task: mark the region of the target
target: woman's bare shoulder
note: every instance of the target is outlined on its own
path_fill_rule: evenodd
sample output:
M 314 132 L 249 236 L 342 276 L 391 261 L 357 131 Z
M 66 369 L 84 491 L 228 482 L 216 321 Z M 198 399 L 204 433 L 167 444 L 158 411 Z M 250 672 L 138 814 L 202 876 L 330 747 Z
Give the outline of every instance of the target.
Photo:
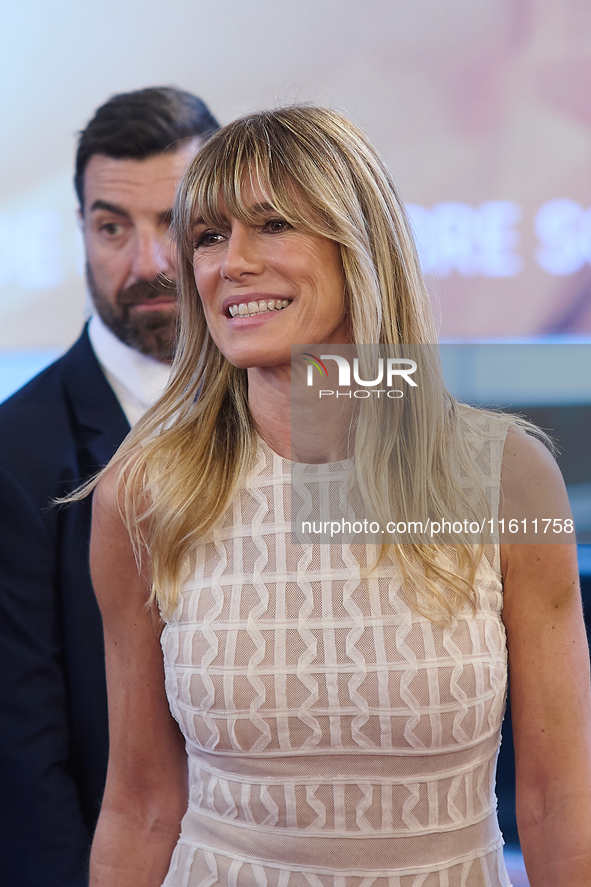
M 122 600 L 140 602 L 144 607 L 150 595 L 149 555 L 140 537 L 132 539 L 129 528 L 134 525 L 134 513 L 138 505 L 138 498 L 130 487 L 129 462 L 123 468 L 116 464 L 108 467 L 98 482 L 93 495 L 93 510 L 90 555 L 91 572 L 96 595 L 103 612 L 112 603 L 122 606 Z
M 501 477 L 502 499 L 502 516 L 509 518 L 540 520 L 550 518 L 563 519 L 571 517 L 565 485 L 556 460 L 544 442 L 518 426 L 512 425 L 508 430 L 504 448 Z
M 121 499 L 122 485 L 121 471 L 119 466 L 115 464 L 107 467 L 102 473 L 93 491 L 93 508 L 108 512 L 112 510 L 118 511 L 118 507 Z
M 144 465 L 140 448 L 134 452 L 126 456 L 124 460 L 111 462 L 100 474 L 93 493 L 93 526 L 99 521 L 112 521 L 116 524 L 122 522 L 129 527 L 136 524 L 145 513 L 148 506 L 148 498 L 144 481 Z
M 516 423 L 508 426 L 504 454 L 504 462 L 514 467 L 526 468 L 532 458 L 534 467 L 544 465 L 557 467 L 555 458 L 549 448 L 544 441 Z

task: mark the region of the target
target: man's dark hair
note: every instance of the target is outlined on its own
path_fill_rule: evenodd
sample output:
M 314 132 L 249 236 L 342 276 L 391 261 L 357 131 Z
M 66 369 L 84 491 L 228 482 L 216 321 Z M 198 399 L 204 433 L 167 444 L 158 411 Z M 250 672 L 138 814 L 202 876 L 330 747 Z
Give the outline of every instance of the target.
M 74 185 L 82 209 L 84 200 L 84 175 L 87 164 L 93 155 L 98 154 L 117 159 L 132 159 L 143 160 L 155 154 L 177 148 L 180 142 L 197 137 L 206 137 L 219 128 L 218 123 L 202 100 L 188 92 L 172 87 L 154 87 L 113 96 L 97 110 L 94 116 L 80 133 L 76 158 Z

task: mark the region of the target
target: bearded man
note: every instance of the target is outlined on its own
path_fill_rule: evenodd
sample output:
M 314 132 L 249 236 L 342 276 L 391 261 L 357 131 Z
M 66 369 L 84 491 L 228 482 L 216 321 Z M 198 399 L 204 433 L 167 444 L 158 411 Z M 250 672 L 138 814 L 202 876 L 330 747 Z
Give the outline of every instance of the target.
M 99 108 L 79 137 L 75 177 L 87 263 L 87 280 L 94 311 L 89 323 L 71 349 L 0 407 L 0 739 L 0 868 L 3 883 L 18 887 L 85 887 L 90 844 L 104 788 L 108 750 L 107 709 L 102 628 L 88 569 L 90 510 L 88 500 L 60 509 L 50 503 L 73 489 L 107 463 L 128 431 L 167 384 L 174 349 L 176 298 L 168 233 L 175 187 L 189 159 L 218 124 L 200 98 L 174 88 L 152 88 L 115 96 Z

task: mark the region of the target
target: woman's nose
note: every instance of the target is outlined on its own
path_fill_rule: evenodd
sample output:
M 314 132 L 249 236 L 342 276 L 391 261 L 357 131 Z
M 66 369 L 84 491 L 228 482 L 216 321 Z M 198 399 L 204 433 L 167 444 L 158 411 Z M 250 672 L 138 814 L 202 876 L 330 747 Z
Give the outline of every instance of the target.
M 260 274 L 263 268 L 263 262 L 261 252 L 257 242 L 256 233 L 247 226 L 241 225 L 234 227 L 228 238 L 222 263 L 221 272 L 222 276 L 233 280 L 242 278 L 246 275 L 255 274 Z

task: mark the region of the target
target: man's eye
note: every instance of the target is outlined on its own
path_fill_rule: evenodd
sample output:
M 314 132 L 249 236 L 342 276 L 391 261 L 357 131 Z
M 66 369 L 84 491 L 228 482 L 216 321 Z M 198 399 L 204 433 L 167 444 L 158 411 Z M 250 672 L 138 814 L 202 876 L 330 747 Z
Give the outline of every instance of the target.
M 114 237 L 120 234 L 122 230 L 121 224 L 113 222 L 109 222 L 111 223 L 106 223 L 100 226 L 99 230 L 103 233 L 110 237 Z

